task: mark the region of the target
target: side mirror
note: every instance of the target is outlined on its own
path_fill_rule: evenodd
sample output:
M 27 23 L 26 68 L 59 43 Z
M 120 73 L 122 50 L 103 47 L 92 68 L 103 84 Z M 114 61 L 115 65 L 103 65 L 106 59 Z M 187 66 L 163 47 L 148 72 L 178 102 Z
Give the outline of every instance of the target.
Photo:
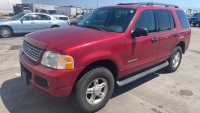
M 148 30 L 145 28 L 136 28 L 135 30 L 131 31 L 131 34 L 132 38 L 143 36 L 147 36 L 148 34 Z
M 25 18 L 21 18 L 21 21 L 27 20 Z

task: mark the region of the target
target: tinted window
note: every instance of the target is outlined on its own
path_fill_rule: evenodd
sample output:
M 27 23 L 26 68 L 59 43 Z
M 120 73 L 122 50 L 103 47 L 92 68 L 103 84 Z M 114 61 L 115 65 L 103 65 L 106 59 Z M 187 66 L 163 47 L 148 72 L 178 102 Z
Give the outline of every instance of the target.
M 37 20 L 37 16 L 35 15 L 26 15 L 28 16 L 24 16 L 23 19 L 26 20 Z
M 46 15 L 38 15 L 36 16 L 37 20 L 50 20 L 50 17 Z
M 157 12 L 158 16 L 159 30 L 159 31 L 163 31 L 170 30 L 171 29 L 171 25 L 168 12 L 167 10 L 158 10 Z
M 170 20 L 170 25 L 171 29 L 174 29 L 175 28 L 175 24 L 173 15 L 171 11 L 168 11 Z
M 47 15 L 47 11 L 45 10 L 41 10 L 41 13 L 46 13 Z
M 137 28 L 147 28 L 148 29 L 148 33 L 156 32 L 156 28 L 155 19 L 154 11 L 152 10 L 146 10 L 142 12 L 136 22 L 136 23 L 134 27 L 134 29 Z
M 190 25 L 185 13 L 183 11 L 179 10 L 177 10 L 176 13 L 178 17 L 180 24 L 182 28 L 190 28 Z

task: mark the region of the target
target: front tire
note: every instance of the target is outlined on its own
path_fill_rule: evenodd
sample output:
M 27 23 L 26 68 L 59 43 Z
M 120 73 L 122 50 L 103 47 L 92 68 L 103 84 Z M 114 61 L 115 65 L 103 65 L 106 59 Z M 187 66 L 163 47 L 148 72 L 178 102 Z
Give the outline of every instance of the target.
M 169 66 L 167 67 L 166 68 L 167 71 L 170 72 L 175 72 L 178 68 L 180 65 L 182 58 L 182 51 L 181 47 L 177 46 L 173 51 L 173 52 L 169 60 Z
M 95 112 L 99 110 L 104 107 L 109 100 L 112 95 L 114 88 L 114 79 L 112 73 L 107 68 L 101 67 L 97 67 L 99 68 L 95 68 L 86 73 L 83 77 L 78 80 L 74 87 L 72 94 L 72 102 L 81 112 L 86 113 Z
M 12 29 L 8 27 L 4 26 L 2 27 L 0 27 L 0 37 L 7 38 L 11 37 L 13 33 Z

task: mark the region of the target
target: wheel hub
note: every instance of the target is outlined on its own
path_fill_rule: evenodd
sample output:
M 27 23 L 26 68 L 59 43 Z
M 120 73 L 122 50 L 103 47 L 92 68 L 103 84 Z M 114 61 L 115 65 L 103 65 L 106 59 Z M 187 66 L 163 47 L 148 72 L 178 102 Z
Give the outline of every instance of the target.
M 5 37 L 9 36 L 10 34 L 10 30 L 6 28 L 3 28 L 1 31 L 1 35 Z
M 101 102 L 105 97 L 107 93 L 108 89 L 108 83 L 106 79 L 102 78 L 98 78 L 94 80 L 93 80 L 89 85 L 86 91 L 86 99 L 89 104 L 94 105 L 95 105 Z
M 180 61 L 180 54 L 181 53 L 177 52 L 174 57 L 173 61 L 173 65 L 175 68 L 179 65 Z
M 9 31 L 5 30 L 4 29 L 3 34 L 7 35 L 9 33 L 7 32 Z
M 96 86 L 94 89 L 94 93 L 96 96 L 100 95 L 101 91 L 101 87 L 100 86 Z

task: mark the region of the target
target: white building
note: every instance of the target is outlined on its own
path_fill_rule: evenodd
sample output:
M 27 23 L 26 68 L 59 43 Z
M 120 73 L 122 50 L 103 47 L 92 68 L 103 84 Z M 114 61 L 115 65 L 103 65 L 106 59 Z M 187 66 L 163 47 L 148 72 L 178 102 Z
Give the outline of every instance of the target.
M 13 13 L 13 5 L 18 4 L 22 4 L 22 0 L 0 0 L 0 13 L 4 13 L 2 14 L 6 15 L 10 13 Z

